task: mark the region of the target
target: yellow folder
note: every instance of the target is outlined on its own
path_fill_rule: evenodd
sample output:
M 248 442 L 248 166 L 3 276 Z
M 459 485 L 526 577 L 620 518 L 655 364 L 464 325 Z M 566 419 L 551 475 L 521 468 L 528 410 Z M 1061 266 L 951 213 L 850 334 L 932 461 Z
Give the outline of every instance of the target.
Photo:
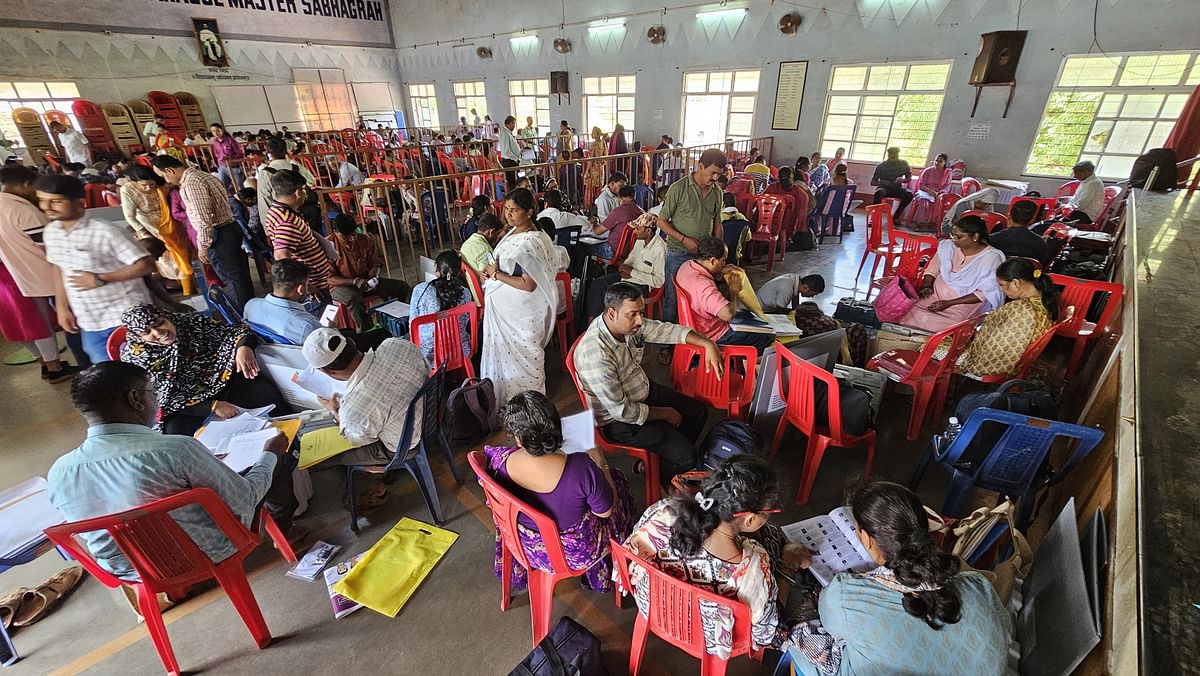
M 456 540 L 458 534 L 406 517 L 399 522 L 362 556 L 356 566 L 332 588 L 334 592 L 385 615 L 394 618 L 423 581 Z
M 301 469 L 306 469 L 323 461 L 355 447 L 353 443 L 343 437 L 337 427 L 328 427 L 306 433 L 301 438 L 298 466 Z

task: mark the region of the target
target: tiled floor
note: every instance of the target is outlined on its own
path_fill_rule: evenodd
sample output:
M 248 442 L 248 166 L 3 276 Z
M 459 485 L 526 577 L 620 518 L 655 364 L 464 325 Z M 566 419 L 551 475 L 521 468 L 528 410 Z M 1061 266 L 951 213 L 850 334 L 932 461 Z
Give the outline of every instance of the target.
M 493 541 L 490 517 L 477 486 L 456 487 L 443 461 L 433 460 L 448 528 L 460 534 L 459 540 L 394 620 L 367 610 L 334 622 L 323 585 L 285 578 L 286 563 L 264 546 L 248 561 L 253 587 L 276 641 L 266 650 L 255 650 L 244 627 L 220 592 L 211 590 L 166 613 L 181 667 L 215 674 L 344 673 L 379 671 L 453 674 L 468 668 L 482 674 L 507 673 L 530 649 L 530 619 L 525 595 L 518 596 L 506 614 L 499 611 L 499 586 L 492 574 Z M 25 660 L 7 671 L 15 675 L 40 673 L 153 674 L 162 668 L 144 630 L 117 595 L 88 579 L 62 607 L 41 623 L 15 633 L 14 639 Z M 85 428 L 69 404 L 66 385 L 49 386 L 39 381 L 36 366 L 0 367 L 0 382 L 9 396 L 0 411 L 0 489 L 47 470 L 58 455 L 78 444 Z M 411 480 L 404 476 L 392 486 L 392 499 L 355 538 L 340 504 L 341 473 L 324 471 L 313 476 L 317 497 L 302 522 L 317 537 L 344 545 L 343 556 L 366 549 L 403 515 L 428 520 L 428 513 Z M 863 450 L 832 451 L 823 462 L 810 505 L 804 509 L 792 503 L 803 447 L 787 441 L 776 462 L 785 498 L 781 524 L 839 506 L 847 484 L 862 474 Z M 615 609 L 611 596 L 584 591 L 572 580 L 558 586 L 554 614 L 574 616 L 601 638 L 611 674 L 624 672 L 635 611 Z M 790 253 L 774 272 L 821 272 L 830 284 L 820 302 L 831 311 L 840 296 L 850 295 L 862 250 L 863 228 L 860 220 L 858 231 L 817 251 Z M 882 412 L 874 476 L 906 482 L 920 448 L 902 439 L 909 410 L 905 394 L 891 394 Z M 3 574 L 0 593 L 41 582 L 65 564 L 54 554 Z M 696 662 L 654 639 L 648 645 L 645 674 L 692 673 Z M 580 406 L 553 350 L 547 360 L 551 392 L 564 414 L 578 411 Z M 931 471 L 920 493 L 930 505 L 940 505 L 945 480 Z M 731 665 L 732 674 L 756 674 L 759 666 L 744 658 Z M 760 283 L 768 278 L 763 264 L 750 267 L 751 280 Z M 641 476 L 631 476 L 636 503 L 641 504 Z M 620 457 L 613 464 L 630 474 L 630 462 Z M 650 359 L 656 380 L 666 374 Z M 458 457 L 463 474 L 470 474 L 461 452 Z

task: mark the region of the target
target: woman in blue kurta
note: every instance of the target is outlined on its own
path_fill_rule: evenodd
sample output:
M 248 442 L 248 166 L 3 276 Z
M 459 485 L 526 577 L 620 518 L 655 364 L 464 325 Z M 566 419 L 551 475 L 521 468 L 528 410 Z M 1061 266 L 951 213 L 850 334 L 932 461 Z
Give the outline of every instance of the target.
M 804 625 L 791 657 L 797 672 L 808 676 L 846 676 L 898 674 L 998 676 L 1006 672 L 1012 632 L 1011 619 L 987 579 L 976 572 L 962 572 L 959 560 L 932 543 L 922 504 L 913 492 L 895 483 L 875 482 L 855 491 L 850 500 L 859 540 L 880 566 L 865 573 L 840 573 L 819 595 L 820 624 Z

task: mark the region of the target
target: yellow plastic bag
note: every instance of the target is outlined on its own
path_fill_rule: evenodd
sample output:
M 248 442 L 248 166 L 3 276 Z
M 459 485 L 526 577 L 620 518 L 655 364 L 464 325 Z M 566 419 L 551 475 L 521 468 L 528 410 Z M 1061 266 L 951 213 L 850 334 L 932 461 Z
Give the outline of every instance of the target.
M 458 538 L 458 534 L 405 517 L 361 557 L 357 565 L 332 588 L 334 592 L 385 615 L 394 618 L 433 568 Z

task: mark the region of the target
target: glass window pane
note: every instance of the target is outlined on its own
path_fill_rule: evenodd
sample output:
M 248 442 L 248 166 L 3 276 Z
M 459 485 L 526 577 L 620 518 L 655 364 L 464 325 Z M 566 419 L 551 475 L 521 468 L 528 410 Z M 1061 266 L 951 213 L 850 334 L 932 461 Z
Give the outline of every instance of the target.
M 1059 82 L 1059 87 L 1069 87 L 1092 86 L 1104 87 L 1111 86 L 1115 79 L 1120 61 L 1119 57 L 1093 56 L 1067 57 Z
M 890 117 L 861 116 L 858 122 L 858 126 L 855 136 L 855 141 L 866 142 L 871 142 L 888 143 L 890 134 L 892 121 Z
M 734 92 L 757 92 L 759 88 L 759 71 L 756 70 L 752 71 L 738 71 L 735 78 L 734 87 Z
M 1195 65 L 1191 68 L 1186 84 L 1190 86 L 1200 85 L 1200 59 L 1198 59 Z
M 868 70 L 866 66 L 834 66 L 833 71 L 830 88 L 832 90 L 863 90 Z
M 1085 152 L 1103 152 L 1110 137 L 1114 122 L 1111 120 L 1098 120 L 1089 133 L 1084 149 Z
M 705 93 L 707 85 L 707 73 L 685 73 L 684 88 L 684 93 Z
M 603 94 L 615 94 L 616 90 L 617 78 L 613 77 L 605 77 L 601 79 L 600 86 L 600 92 Z
M 588 95 L 599 93 L 599 78 L 595 77 L 583 77 L 583 94 Z
M 1141 94 L 1139 95 L 1128 95 L 1121 112 L 1121 117 L 1146 118 L 1152 118 L 1157 117 L 1165 96 L 1160 94 Z
M 618 102 L 617 106 L 619 110 L 626 111 L 633 111 L 635 108 L 635 97 L 631 96 L 622 96 L 618 98 Z
M 1188 98 L 1187 94 L 1177 94 L 1167 96 L 1166 101 L 1160 113 L 1160 117 L 1174 120 L 1179 117 Z
M 455 95 L 461 95 L 465 94 L 465 83 L 455 82 L 453 85 L 453 90 Z
M 893 96 L 868 96 L 863 98 L 861 114 L 868 115 L 891 115 L 894 113 L 897 99 Z
M 18 95 L 22 98 L 47 98 L 49 95 L 43 82 L 16 82 L 15 85 Z
M 739 113 L 753 113 L 755 101 L 755 97 L 739 96 L 733 96 L 730 100 L 730 107 L 731 111 Z
M 635 117 L 633 111 L 621 111 L 617 113 L 617 122 L 626 128 L 627 131 L 632 133 L 634 128 L 634 121 Z
M 518 95 L 522 93 L 522 87 L 520 81 L 511 81 L 508 83 L 509 87 L 509 91 L 510 95 Z
M 1137 55 L 1128 57 L 1119 81 L 1119 86 L 1132 86 L 1177 85 L 1184 75 L 1190 58 L 1190 54 L 1153 54 L 1149 55 Z
M 1118 94 L 1106 94 L 1097 113 L 1098 117 L 1115 117 L 1119 114 L 1120 107 L 1124 100 L 1124 95 Z
M 851 140 L 854 136 L 855 123 L 857 118 L 853 116 L 831 115 L 827 117 L 824 137 L 827 139 L 834 139 L 846 141 Z
M 6 82 L 0 82 L 0 99 L 7 98 L 17 98 L 17 95 L 12 83 Z
M 844 114 L 853 115 L 858 113 L 860 97 L 854 96 L 829 96 L 829 102 L 828 113 L 832 115 L 835 114 Z
M 904 79 L 907 67 L 902 65 L 888 65 L 886 66 L 871 66 L 866 89 L 874 91 L 903 89 Z
M 855 143 L 851 145 L 848 157 L 855 160 L 879 162 L 885 159 L 886 144 L 873 144 Z
M 727 135 L 735 137 L 747 137 L 751 136 L 753 116 L 752 114 L 739 113 L 731 113 L 729 116 L 729 123 Z
M 633 94 L 636 90 L 636 76 L 631 75 L 627 76 L 619 76 L 618 91 L 624 94 Z
M 1114 178 L 1124 178 L 1130 175 L 1133 163 L 1137 159 L 1133 156 L 1126 156 L 1104 155 L 1097 165 L 1096 173 L 1101 177 Z
M 951 68 L 950 64 L 918 64 L 910 67 L 906 88 L 910 90 L 944 90 Z
M 549 81 L 545 79 L 538 79 L 536 85 L 537 94 L 543 96 L 548 96 L 550 92 L 549 91 Z
M 1057 91 L 1052 93 L 1032 148 L 1026 168 L 1026 173 L 1056 176 L 1069 175 L 1071 167 L 1077 161 L 1090 131 L 1102 98 L 1098 93 Z
M 708 91 L 715 93 L 723 93 L 731 91 L 732 86 L 733 72 L 716 72 L 709 74 L 709 86 Z
M 1115 123 L 1111 137 L 1106 148 L 1107 152 L 1126 153 L 1136 155 L 1141 154 L 1145 147 L 1146 141 L 1153 126 L 1152 122 L 1145 120 L 1120 120 Z
M 48 82 L 46 84 L 51 97 L 63 99 L 73 99 L 79 97 L 79 93 L 75 84 L 70 82 Z
M 1167 137 L 1175 125 L 1175 121 L 1162 121 L 1155 124 L 1146 145 L 1147 148 L 1155 148 L 1162 147 Z

